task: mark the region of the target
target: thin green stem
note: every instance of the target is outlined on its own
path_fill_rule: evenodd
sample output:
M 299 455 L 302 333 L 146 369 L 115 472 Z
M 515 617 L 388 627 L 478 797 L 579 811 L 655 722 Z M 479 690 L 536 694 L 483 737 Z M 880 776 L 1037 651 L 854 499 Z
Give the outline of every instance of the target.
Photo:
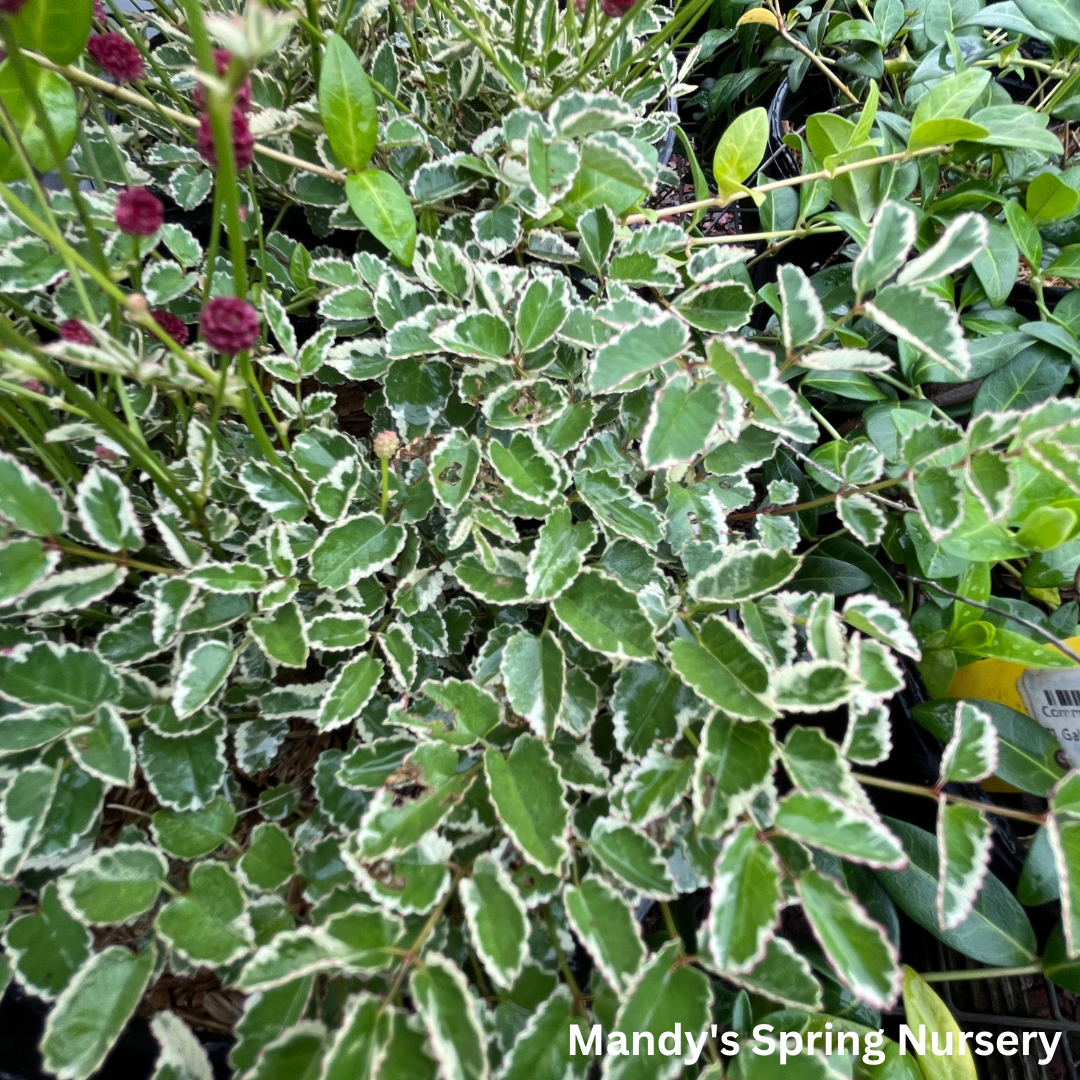
M 954 804 L 968 806 L 992 815 L 1014 819 L 1038 825 L 1045 824 L 1045 815 L 1040 815 L 953 795 L 933 788 L 897 781 L 853 771 L 851 775 L 862 784 L 930 799 L 936 802 L 943 798 Z
M 1042 969 L 1040 963 L 1013 967 L 999 967 L 945 971 L 922 973 L 921 977 L 927 982 L 934 983 L 1002 978 L 1041 973 Z

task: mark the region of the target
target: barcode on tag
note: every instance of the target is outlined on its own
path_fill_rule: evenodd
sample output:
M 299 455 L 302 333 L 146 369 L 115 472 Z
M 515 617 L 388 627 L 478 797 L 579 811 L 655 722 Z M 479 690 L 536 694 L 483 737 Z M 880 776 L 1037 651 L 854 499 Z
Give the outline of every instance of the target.
M 1017 687 L 1028 714 L 1055 735 L 1073 766 L 1080 766 L 1080 669 L 1026 669 L 1018 680 Z

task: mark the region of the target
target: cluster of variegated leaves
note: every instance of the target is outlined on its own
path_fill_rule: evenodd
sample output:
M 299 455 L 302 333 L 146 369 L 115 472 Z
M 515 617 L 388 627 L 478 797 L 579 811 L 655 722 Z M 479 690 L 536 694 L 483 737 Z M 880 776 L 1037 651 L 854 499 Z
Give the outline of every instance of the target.
M 855 595 L 838 605 L 807 582 L 792 514 L 759 513 L 749 533 L 731 531 L 728 512 L 760 500 L 751 475 L 767 481 L 766 504 L 772 510 L 799 498 L 794 468 L 818 437 L 791 371 L 875 373 L 889 365 L 883 354 L 837 343 L 836 319 L 869 340 L 891 333 L 949 372 L 964 374 L 967 348 L 954 314 L 928 287 L 962 267 L 984 242 L 982 225 L 959 218 L 936 245 L 907 261 L 914 234 L 911 211 L 887 203 L 851 271 L 851 286 L 828 312 L 801 271 L 783 266 L 775 300 L 779 355 L 739 337 L 709 335 L 741 326 L 751 313 L 743 250 L 713 246 L 678 259 L 679 231 L 667 225 L 620 229 L 606 209 L 576 219 L 576 261 L 602 284 L 590 303 L 561 273 L 497 263 L 453 218 L 435 240 L 421 238 L 409 273 L 369 255 L 323 255 L 305 264 L 310 279 L 334 284 L 322 302 L 326 325 L 300 348 L 281 301 L 262 296 L 273 339 L 259 354 L 291 432 L 290 452 L 278 465 L 262 460 L 248 433 L 227 420 L 214 431 L 197 414 L 178 425 L 165 411 L 162 391 L 184 383 L 155 354 L 115 343 L 51 348 L 71 361 L 131 380 L 137 414 L 153 429 L 163 466 L 186 489 L 209 497 L 199 530 L 131 468 L 118 444 L 82 423 L 57 436 L 68 439 L 85 473 L 67 499 L 10 455 L 0 458 L 4 619 L 0 872 L 13 905 L 25 887 L 40 901 L 3 932 L 5 963 L 26 990 L 56 1000 L 42 1046 L 48 1068 L 81 1079 L 95 1069 L 157 971 L 215 967 L 224 983 L 249 994 L 232 1059 L 239 1074 L 400 1077 L 408 1059 L 421 1075 L 583 1075 L 586 1060 L 568 1057 L 570 1023 L 589 1024 L 589 1010 L 562 982 L 576 938 L 593 962 L 591 1016 L 624 1030 L 704 1028 L 718 999 L 708 972 L 790 1007 L 821 1009 L 823 979 L 836 1003 L 835 978 L 872 1023 L 899 988 L 891 903 L 992 963 L 1029 962 L 1035 950 L 1023 911 L 985 868 L 987 830 L 977 811 L 944 808 L 940 820 L 944 859 L 930 836 L 904 823 L 885 824 L 869 804 L 850 763 L 874 763 L 890 752 L 886 701 L 903 684 L 892 650 L 918 658 L 918 644 L 901 615 L 878 594 Z M 902 519 L 911 540 L 940 549 L 1013 536 L 1008 527 L 1024 471 L 1075 488 L 1080 417 L 1068 401 L 1018 415 L 983 415 L 966 430 L 897 409 L 870 439 L 825 445 L 806 464 L 813 492 L 835 490 L 835 508 L 858 542 L 834 550 L 842 558 L 875 544 L 897 504 L 876 491 L 883 478 L 907 479 L 916 507 Z M 378 426 L 395 427 L 408 443 L 392 469 L 388 519 L 367 448 L 330 426 L 327 395 L 300 401 L 286 382 L 317 373 L 379 381 L 367 400 Z M 675 942 L 647 956 L 635 919 L 647 905 L 711 886 L 712 914 L 688 966 Z M 997 730 L 976 707 L 935 716 L 948 744 L 942 781 L 976 779 L 995 768 Z M 291 727 L 295 738 L 336 733 L 299 784 L 273 784 L 252 803 L 239 779 L 272 777 Z M 95 841 L 107 789 L 142 779 L 155 800 L 147 827 L 135 820 L 104 847 Z M 536 132 L 556 147 L 567 122 L 562 111 L 485 137 L 494 167 L 509 175 Z M 780 905 L 798 900 L 824 951 L 811 963 L 777 933 Z M 847 710 L 846 735 L 834 742 L 815 726 L 795 726 L 781 744 L 770 723 L 782 715 Z M 1059 851 L 1069 851 L 1075 829 L 1066 784 L 1055 805 Z M 124 925 L 127 943 L 93 951 L 89 927 Z M 198 244 L 175 228 L 163 240 L 199 268 Z M 664 309 L 648 305 L 629 286 L 645 281 L 671 297 Z M 577 133 L 603 111 L 595 99 L 581 102 Z M 329 974 L 350 994 L 344 1007 L 322 992 Z M 668 1058 L 644 1059 L 642 1075 L 668 1075 Z M 795 787 L 781 798 L 773 776 L 779 761 Z M 325 310 L 347 295 L 352 326 Z M 622 1076 L 633 1059 L 609 1057 L 605 1075 Z M 371 314 L 370 333 L 334 340 Z M 262 820 L 230 839 L 248 814 Z

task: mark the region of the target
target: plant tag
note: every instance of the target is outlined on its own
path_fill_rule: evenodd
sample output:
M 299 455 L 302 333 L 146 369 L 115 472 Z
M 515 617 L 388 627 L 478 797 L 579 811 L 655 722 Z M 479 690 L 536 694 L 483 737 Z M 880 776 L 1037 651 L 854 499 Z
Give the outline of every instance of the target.
M 1054 734 L 1074 767 L 1080 767 L 1080 669 L 1039 669 L 1029 668 L 1022 673 L 1016 685 L 1027 713 Z

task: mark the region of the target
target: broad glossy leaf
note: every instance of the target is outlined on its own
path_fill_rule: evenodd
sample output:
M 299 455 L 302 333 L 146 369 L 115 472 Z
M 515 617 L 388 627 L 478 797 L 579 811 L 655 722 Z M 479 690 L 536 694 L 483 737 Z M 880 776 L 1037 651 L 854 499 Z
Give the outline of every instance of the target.
M 66 65 L 75 62 L 83 51 L 90 31 L 93 9 L 92 0 L 29 0 L 11 21 L 13 35 L 23 48 L 42 53 L 55 64 Z
M 632 911 L 622 896 L 600 878 L 588 875 L 577 886 L 567 885 L 564 892 L 564 901 L 571 926 L 609 983 L 622 993 L 629 989 L 638 973 L 645 951 L 640 932 Z
M 231 963 L 252 949 L 254 941 L 243 893 L 234 875 L 222 863 L 204 862 L 196 865 L 189 874 L 188 891 L 165 906 L 158 915 L 156 925 L 159 934 L 182 956 L 190 962 L 217 966 Z
M 727 839 L 716 864 L 711 896 L 708 929 L 712 961 L 719 971 L 741 973 L 751 971 L 764 959 L 768 943 L 772 937 L 779 913 L 781 898 L 779 863 L 771 847 L 758 840 L 754 826 L 744 825 Z
M 155 950 L 152 945 L 137 954 L 121 946 L 111 946 L 95 954 L 79 971 L 60 996 L 48 1019 L 41 1044 L 45 1067 L 60 1080 L 84 1080 L 96 1071 L 136 1008 L 149 981 L 155 963 Z
M 397 557 L 405 543 L 406 531 L 400 524 L 387 524 L 376 513 L 363 513 L 339 523 L 326 531 L 311 551 L 310 558 L 312 579 L 325 588 L 335 590 L 351 585 L 382 570 Z
M 490 747 L 484 755 L 484 765 L 491 799 L 501 820 L 519 847 L 543 869 L 556 872 L 569 850 L 567 835 L 568 813 L 564 787 L 547 745 L 530 735 L 521 735 L 516 740 L 508 756 Z
M 492 857 L 482 854 L 474 861 L 471 876 L 461 882 L 461 899 L 472 942 L 487 971 L 496 985 L 508 990 L 512 987 L 525 961 L 528 930 L 525 909 L 514 885 L 505 869 Z
M 33 166 L 38 172 L 48 172 L 59 164 L 51 144 L 32 104 L 24 92 L 11 61 L 7 60 L 0 67 L 0 100 L 6 109 Z M 34 85 L 37 97 L 48 116 L 62 156 L 66 156 L 74 145 L 78 119 L 75 97 L 71 84 L 56 72 L 47 69 L 27 57 L 24 61 L 29 78 Z M 14 150 L 0 138 L 0 180 L 5 182 L 22 178 L 22 168 Z M 0 515 L 9 516 L 4 504 L 9 475 L 5 466 L 0 463 Z M 39 280 L 35 285 L 48 284 Z M 37 532 L 33 527 L 26 531 Z
M 945 930 L 940 927 L 937 908 L 937 883 L 940 876 L 936 837 L 913 825 L 893 819 L 886 819 L 888 826 L 902 841 L 908 857 L 908 864 L 900 871 L 876 871 L 875 876 L 896 904 L 920 925 L 949 945 L 966 955 L 991 966 L 1016 966 L 1031 963 L 1036 955 L 1036 938 L 1026 915 L 1012 893 L 992 874 L 988 873 L 970 914 L 957 928 Z
M 900 992 L 901 976 L 896 952 L 881 927 L 872 920 L 854 898 L 828 877 L 812 869 L 797 879 L 798 896 L 815 934 L 840 978 L 860 1000 L 879 1008 L 889 1008 Z
M 503 650 L 501 669 L 508 698 L 515 712 L 527 721 L 536 735 L 550 741 L 554 736 L 556 724 L 561 712 L 565 682 L 565 657 L 562 646 L 550 630 L 546 630 L 538 637 L 523 631 L 508 640 Z
M 378 116 L 374 94 L 358 58 L 344 40 L 334 33 L 326 36 L 318 92 L 319 110 L 330 144 L 339 160 L 350 170 L 363 170 L 374 153 L 377 141 Z
M 673 898 L 676 892 L 675 886 L 658 847 L 645 833 L 611 818 L 600 818 L 594 823 L 589 840 L 590 849 L 605 868 L 632 888 L 644 895 L 664 900 Z
M 725 619 L 713 616 L 706 619 L 699 631 L 697 640 L 678 638 L 670 644 L 672 664 L 684 681 L 710 702 L 732 714 L 748 719 L 770 719 L 777 714 L 769 690 L 769 672 L 758 651 L 746 636 Z
M 702 835 L 713 837 L 724 837 L 736 817 L 750 807 L 755 797 L 766 785 L 771 777 L 777 752 L 770 727 L 761 721 L 737 721 L 718 709 L 709 719 L 702 732 L 693 787 L 694 818 Z
M 119 844 L 113 847 L 100 849 L 67 872 L 59 881 L 59 891 L 62 902 L 78 918 L 93 925 L 115 925 L 128 922 L 145 912 L 156 902 L 169 867 L 159 851 L 145 844 Z
M 635 595 L 613 579 L 596 570 L 585 570 L 552 605 L 554 613 L 565 628 L 585 646 L 610 657 L 621 659 L 650 659 L 655 653 L 655 641 L 653 628 Z
M 851 860 L 877 867 L 902 868 L 907 860 L 899 841 L 879 819 L 869 811 L 845 802 L 831 794 L 821 792 L 813 794 L 793 792 L 780 801 L 776 814 L 776 826 L 783 832 L 810 845 Z
M 385 246 L 403 266 L 411 266 L 416 244 L 416 220 L 409 198 L 397 180 L 387 172 L 373 169 L 364 169 L 347 177 L 345 189 L 350 207 L 371 234 Z
M 713 174 L 718 186 L 718 192 L 723 197 L 732 198 L 743 192 L 743 183 L 759 165 L 766 151 L 768 140 L 768 120 L 765 108 L 758 107 L 740 113 L 722 134 L 713 157 Z
M 1060 747 L 1053 735 L 1025 714 L 998 703 L 976 698 L 965 698 L 964 701 L 990 717 L 996 729 L 999 758 L 995 774 L 1004 781 L 1029 793 L 1045 797 L 1065 773 L 1055 759 Z M 925 703 L 915 707 L 913 714 L 916 720 L 944 742 L 949 742 L 954 733 L 956 701 L 946 700 Z
M 948 1046 L 951 1041 L 962 1045 L 960 1029 L 950 1009 L 929 984 L 909 966 L 903 965 L 903 1006 L 909 1027 L 913 1030 L 939 1033 L 939 1045 Z M 936 1080 L 978 1080 L 973 1054 L 943 1056 L 933 1055 L 933 1042 L 929 1041 L 924 1055 L 913 1051 L 924 1075 L 931 1076 Z
M 442 1067 L 440 1071 L 447 1080 L 486 1080 L 488 1069 L 486 1047 L 475 1003 L 469 992 L 465 978 L 454 963 L 438 953 L 428 953 L 423 966 L 415 970 L 410 979 L 410 991 L 427 1032 L 433 1050 Z

